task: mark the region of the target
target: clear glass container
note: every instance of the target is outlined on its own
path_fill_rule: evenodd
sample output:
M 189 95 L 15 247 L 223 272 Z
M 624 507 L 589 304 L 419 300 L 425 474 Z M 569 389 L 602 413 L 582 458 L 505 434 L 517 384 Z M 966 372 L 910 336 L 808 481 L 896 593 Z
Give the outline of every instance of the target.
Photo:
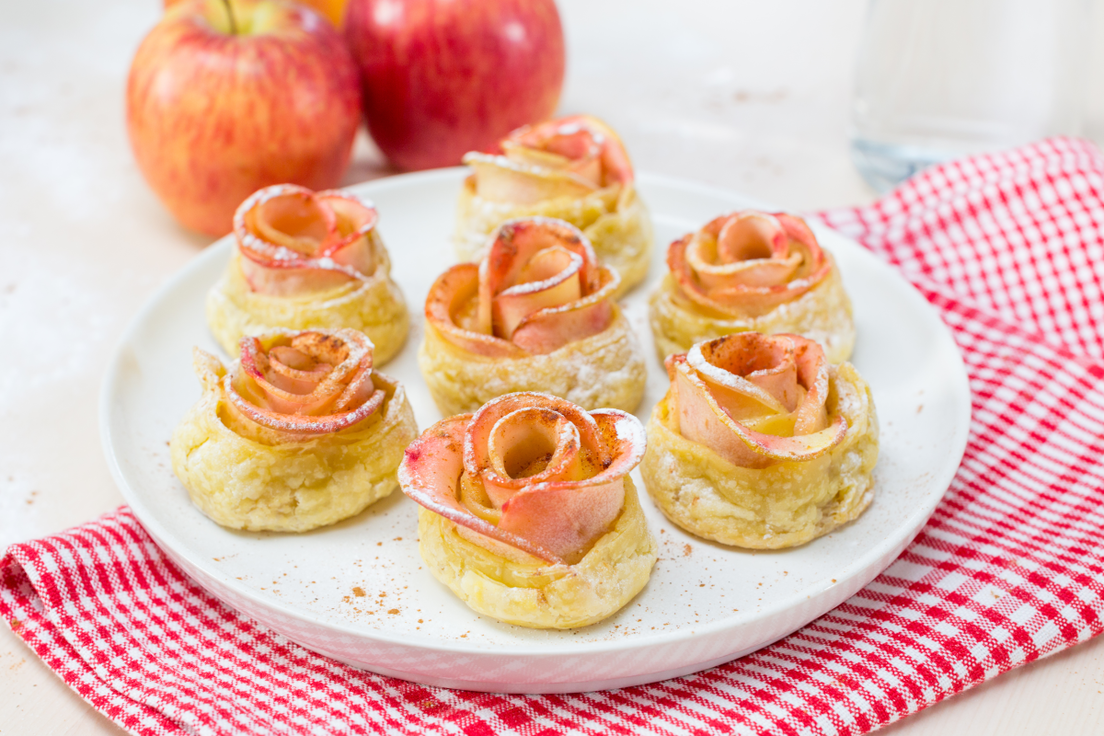
M 1090 17 L 1089 0 L 871 0 L 858 60 L 851 140 L 852 159 L 868 183 L 883 192 L 930 164 L 980 152 L 1008 148 L 1056 134 L 1078 135 L 1080 128 L 1087 29 Z

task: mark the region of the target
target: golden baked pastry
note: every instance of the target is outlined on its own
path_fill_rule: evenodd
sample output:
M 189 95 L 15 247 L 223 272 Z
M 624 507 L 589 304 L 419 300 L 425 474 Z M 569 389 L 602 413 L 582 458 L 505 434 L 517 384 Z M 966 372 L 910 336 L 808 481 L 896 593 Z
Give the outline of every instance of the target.
M 175 429 L 170 444 L 173 470 L 204 514 L 223 526 L 248 530 L 305 531 L 355 515 L 398 487 L 396 471 L 406 445 L 418 435 L 415 419 L 400 382 L 372 370 L 372 343 L 360 332 L 346 329 L 331 331 L 276 332 L 241 340 L 241 357 L 228 371 L 217 357 L 195 348 L 194 366 L 204 393 Z
M 440 276 L 431 288 L 425 305 L 426 335 L 418 354 L 419 367 L 437 405 L 444 416 L 473 411 L 494 397 L 517 391 L 546 391 L 590 409 L 609 407 L 633 411 L 642 399 L 646 377 L 645 361 L 638 339 L 612 297 L 619 279 L 614 269 L 598 265 L 590 243 L 577 229 L 566 222 L 544 218 L 529 218 L 506 222 L 497 231 L 481 264 L 459 264 Z
M 672 386 L 655 408 L 648 425 L 648 448 L 640 470 L 647 490 L 661 510 L 676 524 L 700 536 L 739 547 L 772 549 L 800 545 L 858 517 L 873 499 L 873 471 L 878 455 L 879 429 L 870 390 L 851 364 L 830 365 L 818 344 L 796 335 L 765 336 L 758 333 L 741 333 L 697 344 L 688 353 L 671 356 L 666 362 Z
M 739 332 L 797 333 L 822 345 L 830 362 L 839 363 L 850 358 L 855 339 L 851 305 L 832 257 L 820 247 L 812 231 L 801 219 L 782 213 L 770 214 L 749 210 L 718 217 L 698 231 L 670 244 L 667 260 L 669 273 L 650 300 L 650 320 L 659 357 L 686 352 L 696 342 Z
M 376 363 L 383 364 L 399 352 L 409 330 L 409 319 L 400 288 L 391 280 L 389 256 L 375 228 L 378 216 L 374 207 L 353 195 L 338 191 L 313 192 L 300 186 L 286 184 L 269 187 L 256 192 L 239 207 L 233 221 L 237 244 L 224 278 L 209 291 L 206 308 L 209 325 L 218 343 L 231 355 L 236 354 L 239 338 L 281 328 L 297 330 L 350 328 L 365 332 L 375 345 Z
M 658 554 L 628 473 L 638 464 L 645 448 L 645 435 L 638 419 L 621 411 L 605 409 L 587 413 L 574 404 L 543 393 L 515 393 L 495 399 L 476 412 L 445 419 L 424 432 L 407 450 L 398 474 L 403 491 L 423 507 L 419 510 L 419 550 L 431 573 L 475 611 L 518 626 L 561 629 L 584 626 L 606 618 L 627 604 L 646 584 Z
M 461 261 L 480 261 L 487 246 L 488 235 L 504 221 L 521 217 L 544 216 L 562 219 L 580 228 L 591 242 L 601 263 L 611 266 L 621 275 L 618 297 L 645 279 L 650 264 L 653 235 L 650 217 L 635 188 L 633 167 L 617 134 L 604 123 L 590 116 L 576 115 L 517 129 L 500 142 L 501 154 L 469 153 L 463 159 L 474 171 L 464 183 L 459 200 L 455 244 Z

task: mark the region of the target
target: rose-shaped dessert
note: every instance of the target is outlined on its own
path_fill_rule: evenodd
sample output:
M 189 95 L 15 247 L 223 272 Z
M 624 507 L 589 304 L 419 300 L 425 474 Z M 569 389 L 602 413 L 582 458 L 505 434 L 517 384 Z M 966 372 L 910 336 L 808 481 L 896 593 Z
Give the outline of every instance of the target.
M 195 348 L 194 368 L 203 386 L 203 395 L 175 429 L 170 445 L 173 469 L 195 503 L 208 517 L 227 527 L 250 530 L 305 531 L 350 517 L 397 488 L 397 470 L 404 448 L 418 434 L 413 413 L 399 382 L 372 370 L 372 343 L 362 332 L 346 330 L 281 331 L 242 339 L 240 358 L 228 371 L 217 357 Z
M 722 216 L 670 245 L 667 260 L 670 272 L 651 299 L 650 318 L 659 357 L 685 352 L 699 341 L 741 332 L 798 333 L 821 344 L 831 362 L 839 363 L 850 358 L 855 338 L 850 302 L 831 256 L 821 248 L 812 232 L 801 219 L 782 213 L 770 214 L 749 210 Z
M 614 270 L 598 264 L 593 249 L 581 232 L 566 222 L 544 218 L 530 218 L 505 222 L 496 232 L 481 264 L 458 264 L 439 277 L 430 290 L 425 306 L 426 336 L 418 356 L 419 366 L 437 405 L 445 416 L 474 410 L 492 398 L 515 391 L 540 390 L 565 398 L 588 409 L 607 407 L 633 411 L 642 397 L 646 376 L 645 363 L 638 340 L 612 297 L 619 279 Z
M 796 335 L 767 335 L 745 332 L 699 343 L 687 353 L 670 356 L 666 363 L 671 383 L 669 391 L 654 410 L 648 425 L 649 446 L 641 467 L 646 488 L 663 512 L 673 521 L 692 533 L 724 543 L 747 548 L 780 548 L 803 544 L 859 516 L 873 499 L 873 470 L 878 454 L 878 424 L 869 388 L 850 363 L 830 364 L 819 344 Z
M 375 228 L 378 217 L 375 208 L 353 195 L 338 191 L 313 192 L 298 185 L 270 186 L 255 193 L 240 206 L 233 221 L 237 246 L 224 278 L 210 290 L 207 302 L 207 320 L 218 342 L 229 354 L 234 354 L 240 337 L 276 329 L 353 328 L 366 333 L 376 346 L 376 361 L 383 364 L 399 351 L 408 333 L 409 319 L 400 289 L 391 279 L 388 254 Z
M 581 114 L 518 129 L 500 142 L 501 154 L 468 153 L 463 160 L 474 170 L 466 181 L 460 196 L 455 242 L 461 260 L 476 261 L 483 257 L 488 234 L 506 220 L 529 216 L 545 216 L 563 219 L 581 229 L 591 242 L 601 262 L 613 267 L 622 277 L 617 296 L 644 280 L 648 269 L 653 238 L 650 217 L 635 188 L 632 165 L 617 134 L 601 121 Z
M 542 393 L 513 393 L 491 401 L 474 414 L 458 415 L 435 424 L 408 447 L 398 473 L 403 492 L 419 503 L 420 551 L 432 574 L 476 611 L 509 623 L 538 628 L 571 628 L 596 622 L 619 610 L 644 587 L 658 554 L 628 473 L 639 463 L 645 449 L 645 432 L 636 417 L 609 408 L 588 413 L 570 402 Z

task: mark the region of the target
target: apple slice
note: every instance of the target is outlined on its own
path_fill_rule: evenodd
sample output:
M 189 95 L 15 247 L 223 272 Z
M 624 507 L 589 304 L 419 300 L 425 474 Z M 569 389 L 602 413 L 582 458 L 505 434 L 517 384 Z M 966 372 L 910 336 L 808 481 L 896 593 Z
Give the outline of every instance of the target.
M 234 224 L 243 273 L 252 291 L 277 296 L 294 296 L 316 293 L 335 288 L 352 280 L 363 280 L 376 269 L 375 228 L 379 215 L 372 205 L 346 193 L 333 191 L 316 192 L 295 185 L 283 184 L 261 189 L 241 204 L 235 215 Z
M 748 210 L 716 218 L 700 230 L 672 243 L 668 251 L 668 266 L 682 293 L 692 301 L 704 308 L 727 314 L 756 316 L 801 296 L 819 284 L 827 277 L 831 266 L 812 233 L 800 219 L 782 213 L 770 214 Z
M 363 333 L 345 329 L 334 331 L 310 331 L 275 333 L 259 337 L 243 337 L 241 343 L 240 371 L 227 373 L 222 380 L 228 401 L 243 416 L 260 425 L 286 433 L 291 438 L 335 432 L 354 425 L 371 416 L 382 406 L 386 393 L 376 387 L 372 379 L 372 343 Z
M 615 410 L 586 411 L 571 403 L 543 393 L 512 393 L 489 402 L 473 415 L 460 415 L 435 424 L 408 448 L 398 475 L 404 492 L 424 507 L 458 524 L 467 538 L 492 540 L 555 564 L 573 564 L 610 527 L 624 506 L 624 478 L 642 459 L 646 441 L 643 428 L 634 416 Z
M 697 344 L 688 353 L 669 357 L 667 363 L 679 425 L 679 432 L 687 439 L 709 447 L 730 462 L 741 467 L 759 468 L 783 461 L 808 461 L 822 454 L 843 440 L 848 424 L 841 414 L 829 417 L 826 408 L 829 378 L 827 362 L 819 345 L 797 335 L 764 335 L 757 333 L 740 333 Z
M 613 296 L 620 281 L 615 271 L 599 265 L 592 247 L 579 230 L 564 221 L 536 217 L 507 221 L 496 230 L 483 261 L 477 267 L 472 264 L 456 265 L 436 280 L 427 297 L 425 316 L 444 338 L 463 349 L 488 357 L 514 357 L 549 354 L 569 343 L 601 332 L 609 326 L 614 315 Z

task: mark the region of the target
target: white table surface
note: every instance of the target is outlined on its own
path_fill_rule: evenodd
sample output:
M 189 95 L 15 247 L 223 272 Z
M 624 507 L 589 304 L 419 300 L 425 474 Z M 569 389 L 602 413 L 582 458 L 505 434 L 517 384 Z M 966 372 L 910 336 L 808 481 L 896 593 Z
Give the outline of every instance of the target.
M 158 0 L 3 0 L 0 28 L 0 385 L 0 546 L 64 530 L 122 503 L 102 457 L 97 426 L 97 395 L 110 352 L 129 319 L 161 283 L 198 253 L 209 240 L 178 228 L 144 183 L 131 156 L 124 128 L 124 81 L 134 49 L 161 13 Z M 597 114 L 621 132 L 638 169 L 705 181 L 797 211 L 870 202 L 874 197 L 850 165 L 846 137 L 853 62 L 867 0 L 681 0 L 559 0 L 568 38 L 569 69 L 561 110 Z M 1048 659 L 1026 666 L 883 730 L 893 736 L 1104 734 L 1104 637 Z M 0 626 L 0 734 L 123 734 L 65 687 L 6 626 Z M 1104 13 L 1096 14 L 1091 82 L 1086 132 L 1104 141 Z M 390 173 L 364 138 L 345 182 L 350 184 Z

